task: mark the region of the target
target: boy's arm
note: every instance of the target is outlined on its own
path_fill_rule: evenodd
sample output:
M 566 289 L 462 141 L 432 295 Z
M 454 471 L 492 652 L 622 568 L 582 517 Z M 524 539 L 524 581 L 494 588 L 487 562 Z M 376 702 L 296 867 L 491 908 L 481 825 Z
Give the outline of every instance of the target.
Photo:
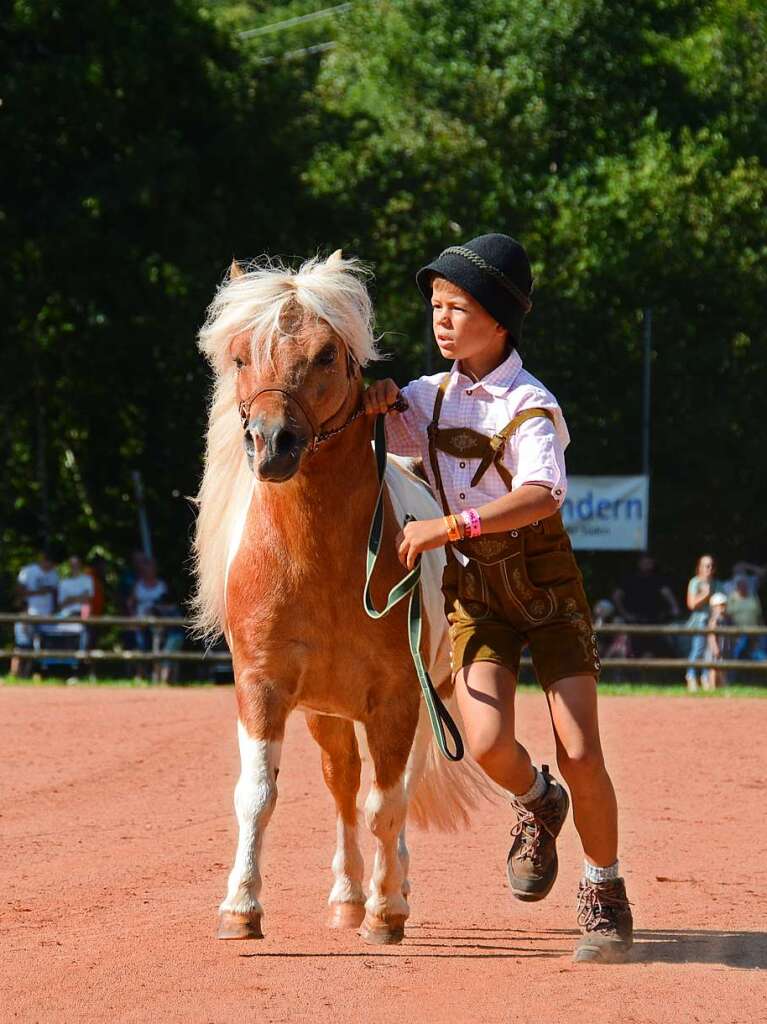
M 371 416 L 381 413 L 388 414 L 385 423 L 387 449 L 394 454 L 412 458 L 421 457 L 422 451 L 414 412 L 408 399 L 408 385 L 400 390 L 392 379 L 384 379 L 369 386 L 363 396 L 364 411 Z M 399 400 L 404 400 L 405 409 L 401 411 L 391 407 Z

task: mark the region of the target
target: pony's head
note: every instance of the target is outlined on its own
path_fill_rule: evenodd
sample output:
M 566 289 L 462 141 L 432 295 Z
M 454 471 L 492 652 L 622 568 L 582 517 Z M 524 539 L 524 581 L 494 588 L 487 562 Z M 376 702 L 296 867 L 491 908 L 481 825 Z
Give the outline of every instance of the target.
M 243 267 L 235 263 L 214 297 L 200 335 L 200 346 L 215 371 L 215 383 L 208 424 L 204 474 L 198 497 L 195 557 L 198 585 L 193 604 L 198 633 L 213 637 L 222 630 L 225 620 L 225 574 L 230 544 L 255 486 L 243 448 L 243 431 L 238 407 L 245 408 L 255 476 L 257 487 L 270 487 L 298 472 L 314 431 L 334 428 L 352 411 L 361 391 L 360 367 L 379 357 L 372 331 L 372 311 L 362 264 L 337 253 L 325 260 L 311 259 L 296 270 L 265 259 Z
M 326 260 L 312 259 L 294 271 L 280 264 L 259 262 L 244 269 L 234 261 L 227 279 L 216 294 L 200 336 L 201 347 L 210 360 L 220 381 L 230 381 L 231 404 L 238 407 L 245 432 L 246 451 L 255 474 L 262 481 L 281 482 L 293 476 L 321 433 L 341 425 L 359 399 L 360 379 L 359 367 L 378 357 L 372 331 L 372 306 L 362 278 L 364 271 L 357 261 L 344 259 L 339 250 Z

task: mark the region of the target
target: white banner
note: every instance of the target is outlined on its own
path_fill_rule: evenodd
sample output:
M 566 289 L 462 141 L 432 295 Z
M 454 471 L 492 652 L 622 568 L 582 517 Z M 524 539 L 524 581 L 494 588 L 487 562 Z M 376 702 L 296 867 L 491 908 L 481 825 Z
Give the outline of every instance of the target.
M 564 523 L 575 549 L 586 550 L 646 550 L 649 512 L 648 502 L 649 478 L 645 476 L 574 476 L 568 478 L 568 491 L 562 510 Z

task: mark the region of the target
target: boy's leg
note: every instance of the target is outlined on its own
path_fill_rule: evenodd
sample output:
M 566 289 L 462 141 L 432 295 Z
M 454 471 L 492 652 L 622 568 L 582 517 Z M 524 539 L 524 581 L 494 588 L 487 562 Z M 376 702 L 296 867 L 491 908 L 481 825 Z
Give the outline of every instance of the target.
M 526 901 L 538 901 L 548 894 L 556 878 L 558 867 L 556 839 L 567 815 L 569 801 L 566 791 L 549 776 L 546 766 L 541 773 L 532 765 L 528 752 L 515 738 L 514 698 L 516 687 L 516 676 L 509 668 L 491 661 L 477 661 L 461 669 L 456 676 L 456 694 L 463 721 L 467 747 L 482 769 L 499 785 L 508 791 L 517 816 L 517 822 L 512 831 L 514 841 L 508 856 L 508 876 L 514 897 Z
M 620 876 L 617 855 L 617 804 L 612 783 L 605 767 L 599 735 L 596 680 L 590 676 L 571 676 L 553 683 L 546 692 L 556 741 L 558 766 L 571 791 L 574 819 L 585 853 L 584 874 L 578 893 L 578 920 L 583 933 L 574 953 L 578 961 L 618 961 L 624 959 L 633 942 L 633 922 L 623 880 Z
M 455 691 L 464 726 L 466 744 L 472 756 L 489 777 L 501 787 L 513 793 L 525 793 L 535 781 L 535 771 L 528 752 L 515 738 L 515 717 L 514 702 L 516 687 L 516 676 L 509 669 L 495 662 L 477 661 L 459 670 L 455 678 Z
M 558 768 L 570 790 L 573 803 L 573 817 L 587 860 L 597 866 L 606 867 L 617 860 L 617 803 L 613 787 L 604 763 L 599 733 L 597 703 L 597 688 L 595 678 L 586 676 L 573 676 L 558 681 L 548 688 L 547 696 L 556 742 Z

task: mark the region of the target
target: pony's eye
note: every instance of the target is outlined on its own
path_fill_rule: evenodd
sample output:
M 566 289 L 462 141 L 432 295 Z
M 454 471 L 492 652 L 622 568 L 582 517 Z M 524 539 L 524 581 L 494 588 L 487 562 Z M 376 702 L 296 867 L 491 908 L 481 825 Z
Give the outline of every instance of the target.
M 237 369 L 237 370 L 241 370 L 243 368 L 244 364 L 242 359 L 238 357 L 234 357 L 234 362 Z
M 322 366 L 329 366 L 335 361 L 337 354 L 336 346 L 329 345 L 322 348 L 315 358 L 315 362 Z

